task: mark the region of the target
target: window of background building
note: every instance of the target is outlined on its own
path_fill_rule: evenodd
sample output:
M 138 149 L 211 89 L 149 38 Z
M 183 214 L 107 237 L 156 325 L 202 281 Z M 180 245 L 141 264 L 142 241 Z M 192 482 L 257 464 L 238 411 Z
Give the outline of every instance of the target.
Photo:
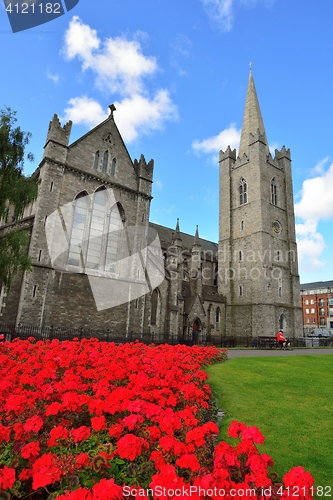
M 306 305 L 310 304 L 309 303 L 308 299 L 306 299 L 305 302 Z
M 325 325 L 325 319 L 324 318 L 320 318 L 320 325 Z
M 324 316 L 325 314 L 325 310 L 324 309 L 320 309 L 320 316 Z
M 320 299 L 319 300 L 319 306 L 324 306 L 324 299 L 322 298 Z
M 310 302 L 312 306 L 314 303 L 314 299 L 311 299 L 311 302 Z
M 306 314 L 309 314 L 309 309 L 306 309 Z
M 311 308 L 311 314 L 314 314 L 315 313 L 315 309 L 313 308 Z

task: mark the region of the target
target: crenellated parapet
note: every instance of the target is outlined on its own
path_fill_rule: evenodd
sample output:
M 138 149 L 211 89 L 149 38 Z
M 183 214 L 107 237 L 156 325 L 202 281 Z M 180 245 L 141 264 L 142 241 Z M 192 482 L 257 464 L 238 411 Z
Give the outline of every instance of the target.
M 238 156 L 233 166 L 233 169 L 239 168 L 240 167 L 248 163 L 249 163 L 249 158 L 246 153 L 242 153 L 244 154 L 240 157 Z
M 61 126 L 59 119 L 57 114 L 55 114 L 49 125 L 46 141 L 44 148 L 44 158 L 48 158 L 58 162 L 62 163 L 66 162 L 69 141 L 72 125 L 72 121 L 67 122 L 64 126 Z
M 152 182 L 153 176 L 154 162 L 153 158 L 147 163 L 143 154 L 141 154 L 140 159 L 141 160 L 134 159 L 133 165 L 138 177 L 146 180 Z
M 236 159 L 236 149 L 232 150 L 231 149 L 229 145 L 228 146 L 225 152 L 224 152 L 221 150 L 220 149 L 219 156 L 219 160 L 220 162 L 228 158 L 229 158 L 235 161 Z
M 64 126 L 61 126 L 59 119 L 57 114 L 55 114 L 49 125 L 46 141 L 46 144 L 51 140 L 65 146 L 68 146 L 72 125 L 72 121 L 68 121 Z
M 275 159 L 279 160 L 283 158 L 285 158 L 289 160 L 291 160 L 291 157 L 290 148 L 286 149 L 284 144 L 279 152 L 276 148 L 275 153 Z

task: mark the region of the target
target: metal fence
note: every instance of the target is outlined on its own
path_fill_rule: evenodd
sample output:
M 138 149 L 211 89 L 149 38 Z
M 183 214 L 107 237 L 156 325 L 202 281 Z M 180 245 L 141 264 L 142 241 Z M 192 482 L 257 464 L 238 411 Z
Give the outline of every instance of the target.
M 25 340 L 32 336 L 37 340 L 50 340 L 57 339 L 61 341 L 77 339 L 88 339 L 95 338 L 105 342 L 113 342 L 118 344 L 132 342 L 138 340 L 146 344 L 163 344 L 165 343 L 173 345 L 179 344 L 190 345 L 197 343 L 191 338 L 180 338 L 176 335 L 172 333 L 164 337 L 158 336 L 150 332 L 133 332 L 126 333 L 107 330 L 96 330 L 84 328 L 61 328 L 52 326 L 42 327 L 15 325 L 0 325 L 0 339 L 11 341 L 17 338 Z M 199 345 L 214 345 L 218 347 L 229 348 L 245 348 L 254 349 L 258 348 L 258 337 L 222 336 L 200 341 Z M 333 337 L 306 337 L 291 339 L 291 345 L 296 348 L 307 347 L 326 347 L 333 346 Z
M 175 335 L 171 334 L 166 338 L 157 337 L 154 333 L 148 332 L 136 332 L 132 331 L 128 333 L 116 332 L 109 330 L 97 330 L 82 328 L 63 328 L 51 326 L 47 327 L 42 327 L 15 325 L 0 325 L 0 335 L 3 336 L 3 340 L 13 341 L 16 337 L 25 340 L 32 336 L 37 340 L 50 340 L 57 339 L 61 341 L 77 339 L 89 339 L 96 338 L 101 341 L 119 343 L 126 343 L 133 342 L 137 340 L 144 343 L 149 344 L 153 343 L 158 344 L 166 343 L 174 345 L 179 344 L 193 345 L 193 339 L 180 339 Z
M 291 346 L 295 348 L 314 347 L 333 347 L 333 337 L 302 337 L 298 338 L 290 338 Z M 259 347 L 258 337 L 242 337 L 231 336 L 227 337 L 223 337 L 221 340 L 221 347 L 230 348 L 249 348 L 255 349 Z M 265 348 L 270 348 L 269 346 Z

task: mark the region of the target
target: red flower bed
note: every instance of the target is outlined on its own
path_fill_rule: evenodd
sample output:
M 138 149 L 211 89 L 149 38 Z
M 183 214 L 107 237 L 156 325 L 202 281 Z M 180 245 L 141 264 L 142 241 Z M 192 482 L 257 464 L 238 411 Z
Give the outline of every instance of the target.
M 211 391 L 206 381 L 207 375 L 200 369 L 203 365 L 222 360 L 225 353 L 213 347 L 147 346 L 138 342 L 119 346 L 100 342 L 94 339 L 68 342 L 51 341 L 36 343 L 31 340 L 0 344 L 0 499 L 28 496 L 29 498 L 69 500 L 103 500 L 127 498 L 218 498 L 282 498 L 290 496 L 307 500 L 314 496 L 313 478 L 300 467 L 296 467 L 284 476 L 284 484 L 276 482 L 276 474 L 268 471 L 274 464 L 269 456 L 260 453 L 254 444 L 265 441 L 258 429 L 236 422 L 230 426 L 229 434 L 238 440 L 234 447 L 222 441 L 213 448 L 218 429 L 212 418 L 209 402 Z

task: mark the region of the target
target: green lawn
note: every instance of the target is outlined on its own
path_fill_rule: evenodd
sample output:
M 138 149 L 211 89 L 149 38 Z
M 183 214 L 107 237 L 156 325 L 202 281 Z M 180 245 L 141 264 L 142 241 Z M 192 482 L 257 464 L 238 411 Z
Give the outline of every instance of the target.
M 275 471 L 281 476 L 295 465 L 303 466 L 315 477 L 315 486 L 326 486 L 326 497 L 333 499 L 333 355 L 300 355 L 302 356 L 281 357 L 236 358 L 220 364 L 209 366 L 207 370 L 214 395 L 225 414 L 220 430 L 220 438 L 231 443 L 236 441 L 227 437 L 227 430 L 231 420 L 238 420 L 258 427 L 265 437 L 265 444 L 258 447 L 261 451 L 269 454 L 275 462 Z

